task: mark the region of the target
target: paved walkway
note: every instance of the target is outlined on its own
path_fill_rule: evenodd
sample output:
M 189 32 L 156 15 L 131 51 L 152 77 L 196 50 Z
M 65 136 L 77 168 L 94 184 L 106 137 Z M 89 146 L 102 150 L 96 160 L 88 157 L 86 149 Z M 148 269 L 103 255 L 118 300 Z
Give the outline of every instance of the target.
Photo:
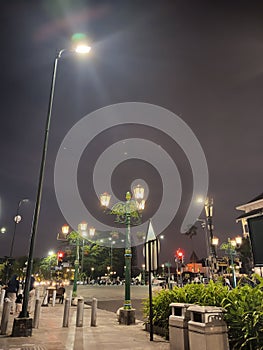
M 149 341 L 149 333 L 145 332 L 143 322 L 137 321 L 135 325 L 118 325 L 116 314 L 108 311 L 97 309 L 97 327 L 90 327 L 91 308 L 85 304 L 83 327 L 76 327 L 76 307 L 70 307 L 70 323 L 68 328 L 62 328 L 64 305 L 57 304 L 53 307 L 41 307 L 40 321 L 38 330 L 33 328 L 32 337 L 11 337 L 13 322 L 13 317 L 10 315 L 8 327 L 8 333 L 6 336 L 0 335 L 0 350 L 82 350 L 86 349 L 99 350 L 125 350 L 129 349 L 140 350 L 156 349 L 163 350 L 169 350 L 169 342 L 154 334 L 154 341 Z

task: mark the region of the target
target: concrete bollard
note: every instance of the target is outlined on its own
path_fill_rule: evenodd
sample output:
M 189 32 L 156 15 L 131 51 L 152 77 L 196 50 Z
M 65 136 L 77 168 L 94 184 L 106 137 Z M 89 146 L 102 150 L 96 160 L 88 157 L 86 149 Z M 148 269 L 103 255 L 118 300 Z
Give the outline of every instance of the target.
M 56 298 L 56 290 L 53 291 L 52 300 L 52 306 L 54 307 L 55 306 Z
M 84 300 L 83 298 L 79 298 L 78 301 L 77 308 L 76 323 L 76 327 L 81 327 L 83 326 L 83 322 L 84 306 Z
M 90 326 L 92 327 L 96 327 L 97 315 L 97 299 L 95 298 L 93 298 L 92 301 L 91 317 L 91 321 Z
M 38 328 L 39 326 L 40 311 L 41 303 L 40 299 L 36 299 L 35 306 L 34 315 L 33 324 L 33 328 Z
M 63 327 L 68 327 L 69 325 L 69 319 L 70 303 L 70 299 L 68 298 L 66 298 L 65 303 L 64 309 L 63 320 Z
M 45 293 L 43 301 L 41 306 L 48 307 L 48 290 L 46 290 Z
M 71 289 L 69 292 L 69 296 L 70 306 L 72 302 L 72 296 L 73 292 Z
M 6 294 L 6 290 L 4 289 L 1 290 L 0 299 L 0 306 L 3 306 L 5 294 Z
M 38 299 L 40 299 L 40 290 L 38 286 L 35 290 L 35 297 L 36 301 Z
M 1 321 L 1 329 L 0 333 L 1 335 L 5 335 L 7 331 L 9 316 L 10 315 L 11 303 L 10 299 L 6 298 L 3 305 L 3 309 Z

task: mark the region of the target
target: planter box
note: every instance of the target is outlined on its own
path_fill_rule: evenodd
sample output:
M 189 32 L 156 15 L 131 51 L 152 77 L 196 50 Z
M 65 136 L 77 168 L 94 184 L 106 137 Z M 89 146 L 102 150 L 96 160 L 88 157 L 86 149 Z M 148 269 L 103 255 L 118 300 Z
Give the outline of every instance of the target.
M 156 326 L 157 325 L 153 325 L 153 330 L 154 334 L 155 334 L 159 335 L 163 337 L 167 340 L 169 340 L 169 330 L 162 327 Z M 145 323 L 145 330 L 148 332 L 150 332 L 150 325 L 149 323 Z

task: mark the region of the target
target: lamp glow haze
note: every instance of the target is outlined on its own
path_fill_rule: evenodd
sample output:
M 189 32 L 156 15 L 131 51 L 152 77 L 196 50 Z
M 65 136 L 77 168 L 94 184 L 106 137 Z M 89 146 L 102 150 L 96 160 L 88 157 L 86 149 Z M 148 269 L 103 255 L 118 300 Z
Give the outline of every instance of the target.
M 92 112 L 81 119 L 69 130 L 61 144 L 57 154 L 54 171 L 54 182 L 56 195 L 59 207 L 66 221 L 72 228 L 77 229 L 78 223 L 82 220 L 87 220 L 90 226 L 96 227 L 96 231 L 111 231 L 117 229 L 103 223 L 91 214 L 88 208 L 84 205 L 79 191 L 77 178 L 79 162 L 84 151 L 88 145 L 97 135 L 114 126 L 132 124 L 148 126 L 158 130 L 173 139 L 179 146 L 184 153 L 190 165 L 192 173 L 192 194 L 190 204 L 181 225 L 181 233 L 185 233 L 196 221 L 203 209 L 203 205 L 197 205 L 196 200 L 198 196 L 206 197 L 208 188 L 208 168 L 204 152 L 195 134 L 185 122 L 175 114 L 167 109 L 153 104 L 138 102 L 126 102 L 107 106 Z M 147 162 L 153 166 L 161 178 L 163 189 L 162 197 L 158 208 L 152 217 L 152 222 L 155 228 L 156 235 L 161 234 L 173 220 L 179 208 L 182 198 L 182 183 L 179 172 L 174 160 L 160 145 L 145 138 L 131 137 L 113 143 L 100 154 L 93 169 L 93 186 L 98 198 L 104 191 L 112 194 L 111 203 L 115 204 L 119 199 L 115 197 L 111 185 L 111 178 L 116 167 L 121 163 L 129 159 L 138 159 Z M 145 188 L 145 198 L 147 207 L 147 198 L 151 190 L 144 179 L 135 179 L 127 190 L 131 190 L 133 186 L 139 183 Z M 146 222 L 136 227 L 136 231 L 146 232 L 148 223 Z M 134 236 L 132 240 L 133 245 L 143 244 Z M 125 242 L 116 242 L 116 246 L 123 247 Z M 123 143 L 127 152 L 123 152 Z

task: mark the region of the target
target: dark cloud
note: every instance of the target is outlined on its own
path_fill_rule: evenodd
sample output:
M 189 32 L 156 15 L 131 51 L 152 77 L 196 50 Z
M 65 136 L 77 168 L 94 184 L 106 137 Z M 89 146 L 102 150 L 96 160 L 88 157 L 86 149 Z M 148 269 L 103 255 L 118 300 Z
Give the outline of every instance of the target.
M 215 209 L 215 232 L 220 237 L 233 236 L 242 230 L 234 221 L 239 214 L 234 208 L 262 192 L 262 126 L 263 47 L 262 43 L 263 33 L 261 14 L 263 5 L 260 1 L 224 1 L 216 2 L 200 1 L 122 1 L 83 2 L 78 0 L 74 6 L 69 2 L 49 1 L 30 2 L 13 0 L 3 2 L 0 17 L 2 44 L 0 59 L 1 79 L 1 127 L 0 132 L 1 176 L 1 225 L 8 228 L 8 235 L 0 237 L 0 256 L 5 255 L 9 248 L 17 202 L 24 197 L 31 198 L 31 204 L 23 207 L 23 222 L 18 226 L 15 250 L 16 255 L 26 254 L 28 250 L 29 235 L 35 197 L 49 93 L 53 61 L 57 50 L 68 46 L 73 32 L 86 31 L 94 46 L 94 53 L 88 62 L 76 62 L 68 57 L 60 61 L 55 96 L 41 213 L 36 246 L 36 255 L 45 255 L 50 248 L 56 246 L 56 235 L 64 221 L 56 202 L 53 181 L 53 169 L 57 151 L 65 135 L 74 124 L 89 112 L 113 103 L 129 101 L 138 101 L 152 103 L 169 109 L 181 117 L 193 130 L 203 147 L 208 163 L 210 178 L 209 193 L 214 197 Z M 179 229 L 182 218 L 179 214 L 166 231 L 167 242 L 163 243 L 161 260 L 172 260 L 173 251 L 180 246 L 191 256 L 192 244 L 189 239 L 180 235 Z M 198 231 L 199 238 L 194 237 L 196 254 L 200 256 L 205 254 L 202 229 Z M 85 170 L 82 165 L 81 177 L 85 186 Z M 191 178 L 186 167 L 186 177 Z M 190 189 L 185 197 L 189 198 Z

